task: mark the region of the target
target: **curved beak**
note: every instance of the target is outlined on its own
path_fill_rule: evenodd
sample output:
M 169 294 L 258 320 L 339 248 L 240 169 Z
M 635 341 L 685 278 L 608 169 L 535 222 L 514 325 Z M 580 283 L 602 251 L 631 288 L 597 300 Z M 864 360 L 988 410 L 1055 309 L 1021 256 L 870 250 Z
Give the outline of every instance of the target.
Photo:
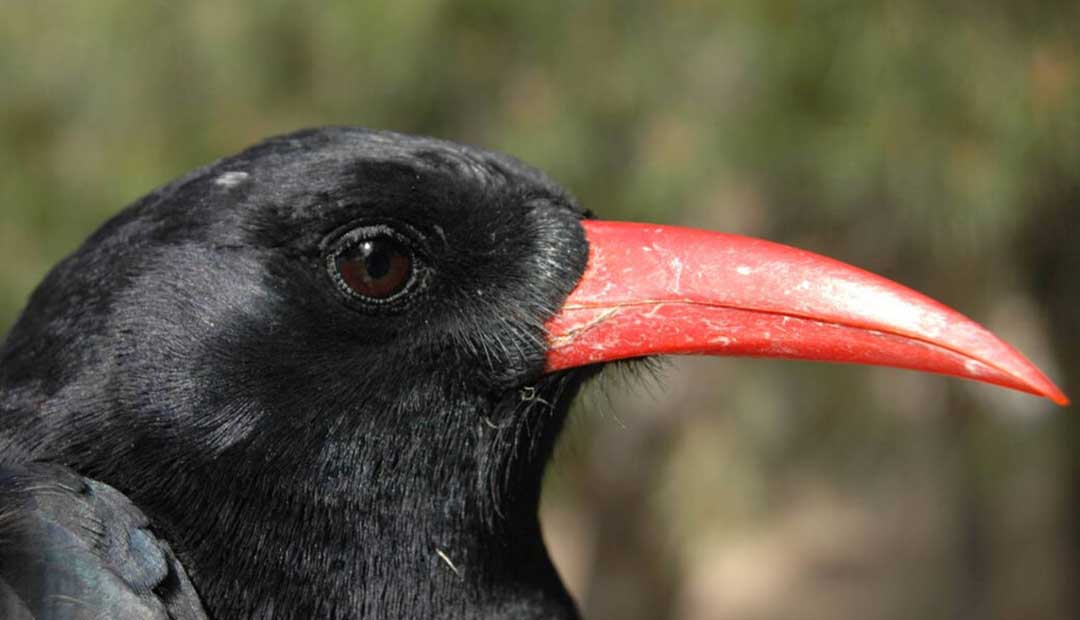
M 583 221 L 590 248 L 586 272 L 557 315 L 548 322 L 549 346 L 547 369 L 551 371 L 621 359 L 664 354 L 697 354 L 786 358 L 892 366 L 957 376 L 1028 392 L 1065 406 L 1069 399 L 1025 357 L 978 324 L 942 304 L 887 279 L 817 254 L 758 239 L 678 227 L 599 221 Z

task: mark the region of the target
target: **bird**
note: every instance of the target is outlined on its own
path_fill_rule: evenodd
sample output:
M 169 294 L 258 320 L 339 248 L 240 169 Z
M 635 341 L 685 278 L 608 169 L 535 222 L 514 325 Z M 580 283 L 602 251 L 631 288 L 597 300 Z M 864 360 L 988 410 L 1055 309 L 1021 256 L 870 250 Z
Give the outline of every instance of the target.
M 888 365 L 973 378 L 1067 403 L 1065 395 L 1022 355 L 968 318 L 902 286 L 832 259 L 768 241 L 674 226 L 598 220 L 544 173 L 505 154 L 432 138 L 354 127 L 321 127 L 273 137 L 170 182 L 118 213 L 47 274 L 0 345 L 0 615 L 6 618 L 579 618 L 578 611 L 545 549 L 537 514 L 544 471 L 576 393 L 605 366 L 669 354 L 741 355 Z

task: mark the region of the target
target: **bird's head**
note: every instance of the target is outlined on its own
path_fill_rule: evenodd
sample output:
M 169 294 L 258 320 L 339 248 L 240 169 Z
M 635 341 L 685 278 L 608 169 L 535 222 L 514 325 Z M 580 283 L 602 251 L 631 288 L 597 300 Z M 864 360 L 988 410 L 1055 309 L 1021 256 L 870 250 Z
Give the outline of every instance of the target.
M 588 249 L 580 221 L 586 215 L 569 195 L 540 172 L 506 156 L 426 138 L 333 127 L 275 138 L 193 173 L 154 192 L 114 218 L 54 270 L 38 290 L 5 344 L 1 373 L 8 393 L 46 394 L 47 419 L 64 421 L 43 429 L 38 458 L 59 455 L 94 473 L 113 470 L 157 472 L 163 459 L 185 468 L 236 455 L 259 459 L 268 473 L 312 465 L 346 471 L 343 452 L 355 454 L 364 466 L 392 468 L 440 457 L 483 461 L 479 474 L 506 477 L 511 463 L 521 455 L 545 456 L 577 380 L 569 372 L 546 378 L 547 344 L 545 326 L 584 272 Z M 476 478 L 480 489 L 519 487 L 493 479 Z M 441 479 L 452 474 L 426 468 Z
M 470 548 L 460 532 L 533 531 L 542 470 L 579 382 L 607 361 L 669 353 L 768 356 L 896 365 L 990 381 L 1065 401 L 1060 392 L 1019 354 L 967 319 L 907 289 L 835 261 L 763 241 L 670 227 L 596 222 L 545 175 L 509 157 L 436 140 L 355 129 L 329 128 L 281 136 L 203 168 L 150 194 L 114 218 L 49 275 L 0 350 L 0 404 L 23 430 L 7 447 L 33 458 L 58 461 L 113 484 L 134 498 L 177 537 L 181 555 L 196 564 L 226 563 L 218 544 L 243 523 L 235 515 L 261 513 L 259 537 L 295 535 L 309 547 L 335 540 L 346 546 L 358 527 L 384 544 L 398 532 L 400 546 Z M 324 523 L 312 533 L 295 534 L 296 521 Z M 416 522 L 404 528 L 388 520 L 405 512 Z M 460 563 L 478 562 L 478 552 L 461 551 Z M 196 582 L 208 571 L 194 567 Z

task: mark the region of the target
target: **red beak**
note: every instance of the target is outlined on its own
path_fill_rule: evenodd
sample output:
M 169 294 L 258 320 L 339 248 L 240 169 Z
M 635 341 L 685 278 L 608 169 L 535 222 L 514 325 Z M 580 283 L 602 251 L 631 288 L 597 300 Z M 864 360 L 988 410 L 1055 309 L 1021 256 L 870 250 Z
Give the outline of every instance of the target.
M 548 371 L 622 359 L 663 354 L 737 355 L 885 365 L 964 377 L 1028 392 L 1066 406 L 1068 398 L 1021 354 L 970 319 L 918 293 L 879 276 L 809 252 L 757 239 L 685 228 L 615 222 L 584 221 L 590 248 L 586 272 L 559 312 L 547 325 L 549 333 Z

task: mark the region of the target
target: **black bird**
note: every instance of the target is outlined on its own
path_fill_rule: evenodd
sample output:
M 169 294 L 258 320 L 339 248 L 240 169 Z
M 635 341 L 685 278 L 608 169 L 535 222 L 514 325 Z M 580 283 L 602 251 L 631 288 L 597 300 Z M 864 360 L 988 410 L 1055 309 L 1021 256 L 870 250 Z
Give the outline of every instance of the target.
M 49 273 L 0 347 L 0 613 L 6 618 L 574 618 L 578 615 L 543 546 L 536 512 L 544 468 L 578 387 L 608 361 L 667 353 L 741 354 L 888 364 L 959 375 L 1021 389 L 1065 403 L 1064 395 L 1024 358 L 969 320 L 900 286 L 828 259 L 763 241 L 679 228 L 597 222 L 545 175 L 507 156 L 428 138 L 349 128 L 322 128 L 273 138 L 170 183 L 122 211 Z

